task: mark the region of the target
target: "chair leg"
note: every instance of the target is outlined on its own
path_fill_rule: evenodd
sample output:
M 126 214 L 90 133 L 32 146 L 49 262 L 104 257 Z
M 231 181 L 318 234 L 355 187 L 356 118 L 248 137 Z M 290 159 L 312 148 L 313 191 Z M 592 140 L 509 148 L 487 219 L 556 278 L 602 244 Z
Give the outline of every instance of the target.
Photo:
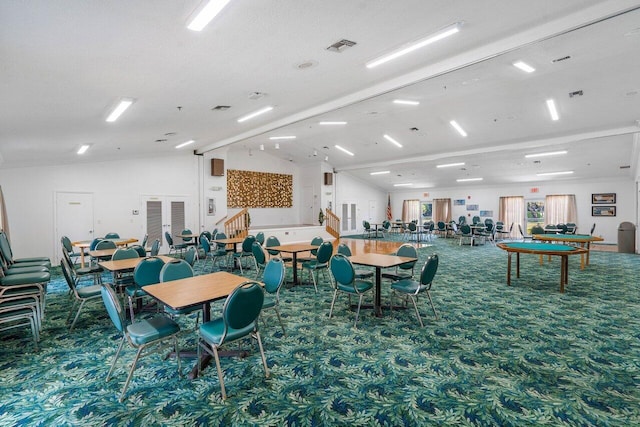
M 226 393 L 223 376 L 220 364 L 219 356 L 218 353 L 216 345 L 212 345 L 213 353 L 217 369 L 220 384 L 222 397 L 223 400 L 226 400 Z
M 424 325 L 421 319 L 417 305 L 415 297 L 412 295 L 410 295 L 410 297 L 413 303 L 415 309 L 416 315 L 418 319 L 421 326 L 422 327 L 424 327 Z
M 337 296 L 338 291 L 339 290 L 335 289 L 334 294 L 331 305 L 330 309 L 329 318 L 331 318 L 332 317 L 332 313 Z
M 144 348 L 144 346 L 139 348 L 133 361 L 128 375 L 122 390 L 119 398 L 119 402 L 123 402 L 125 394 L 131 379 L 136 367 L 137 363 Z
M 433 310 L 436 321 L 438 318 L 438 316 L 436 310 L 432 301 L 432 299 L 429 291 L 426 291 L 429 301 Z
M 78 318 L 86 300 L 82 300 L 79 307 L 75 317 L 70 327 L 69 331 L 71 332 L 73 329 Z
M 363 297 L 362 293 L 361 295 L 360 293 L 359 298 L 358 308 L 357 310 L 354 324 L 354 328 L 357 328 L 357 323 L 359 316 L 359 314 Z
M 109 381 L 111 375 L 115 367 L 116 363 L 118 359 L 123 346 L 126 339 L 127 338 L 123 336 L 123 337 L 114 357 L 111 367 L 108 373 L 105 381 Z
M 268 368 L 261 339 L 259 332 L 256 329 L 255 333 L 255 337 L 257 340 L 259 347 L 263 364 L 265 372 L 265 377 L 268 378 L 270 374 Z
M 277 306 L 274 307 L 274 308 L 276 312 L 279 322 L 283 331 L 283 335 L 286 337 L 287 336 L 286 333 L 283 322 L 282 321 L 281 316 L 280 314 Z
M 133 304 L 133 300 L 131 296 L 128 296 L 129 305 L 130 313 L 130 317 L 132 324 L 134 321 L 134 313 Z

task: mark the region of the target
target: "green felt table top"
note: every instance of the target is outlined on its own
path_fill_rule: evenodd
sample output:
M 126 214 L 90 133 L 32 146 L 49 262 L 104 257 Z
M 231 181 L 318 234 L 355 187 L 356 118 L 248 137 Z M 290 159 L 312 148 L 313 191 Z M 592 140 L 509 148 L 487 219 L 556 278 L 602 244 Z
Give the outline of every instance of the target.
M 523 249 L 541 251 L 553 251 L 551 252 L 565 251 L 569 252 L 579 249 L 573 246 L 547 243 L 516 242 L 506 243 L 502 244 L 502 246 L 510 248 L 519 249 Z

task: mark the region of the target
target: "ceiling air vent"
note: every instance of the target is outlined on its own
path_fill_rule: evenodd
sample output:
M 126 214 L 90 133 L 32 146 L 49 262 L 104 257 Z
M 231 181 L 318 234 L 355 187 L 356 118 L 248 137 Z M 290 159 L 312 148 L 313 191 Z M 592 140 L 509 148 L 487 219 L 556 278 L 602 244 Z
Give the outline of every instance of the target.
M 620 166 L 620 169 L 630 169 L 630 165 L 622 165 L 624 166 Z
M 225 111 L 231 108 L 230 106 L 224 105 L 219 105 L 212 108 L 210 109 L 213 111 Z
M 583 92 L 582 90 L 578 90 L 578 91 L 571 92 L 569 93 L 569 97 L 572 98 L 578 96 L 583 96 Z
M 567 56 L 566 56 L 552 60 L 551 62 L 554 63 L 561 62 L 567 60 L 571 58 L 568 54 Z
M 346 39 L 342 39 L 326 48 L 326 50 L 339 53 L 350 47 L 356 45 L 356 42 L 351 41 Z

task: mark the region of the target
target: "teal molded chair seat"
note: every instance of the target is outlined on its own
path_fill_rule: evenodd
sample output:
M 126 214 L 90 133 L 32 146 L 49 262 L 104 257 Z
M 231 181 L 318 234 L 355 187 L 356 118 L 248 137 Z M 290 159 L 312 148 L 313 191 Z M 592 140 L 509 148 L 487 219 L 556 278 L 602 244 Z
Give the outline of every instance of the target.
M 186 244 L 174 244 L 173 238 L 172 238 L 170 233 L 169 232 L 165 232 L 165 238 L 169 247 L 169 256 L 172 252 L 178 253 L 178 252 L 182 253 L 187 246 Z
M 358 280 L 355 276 L 355 271 L 351 262 L 347 257 L 341 254 L 335 254 L 330 261 L 330 267 L 332 275 L 334 279 L 334 294 L 331 305 L 329 316 L 331 318 L 335 302 L 337 298 L 338 292 L 342 292 L 346 293 L 350 296 L 359 296 L 358 306 L 355 318 L 354 327 L 357 327 L 357 323 L 364 294 L 373 289 L 373 283 L 369 281 Z
M 201 349 L 214 357 L 216 364 L 223 400 L 227 398 L 224 379 L 220 364 L 218 349 L 228 343 L 250 336 L 258 342 L 266 378 L 270 376 L 258 328 L 258 318 L 262 310 L 264 298 L 264 291 L 257 282 L 245 282 L 232 291 L 225 301 L 222 310 L 222 317 L 202 324 L 199 329 L 198 350 L 198 361 L 200 357 Z M 198 363 L 198 376 L 200 376 L 200 363 Z
M 180 326 L 175 322 L 165 316 L 157 316 L 150 319 L 145 319 L 126 326 L 121 306 L 113 288 L 110 285 L 106 284 L 101 287 L 101 295 L 108 314 L 117 330 L 122 333 L 123 337 L 117 350 L 110 369 L 107 375 L 106 381 L 109 381 L 110 378 L 125 342 L 138 350 L 132 364 L 128 375 L 119 398 L 120 403 L 124 400 L 125 394 L 136 367 L 138 361 L 144 350 L 166 340 L 172 340 L 175 354 L 179 354 L 177 335 L 180 331 Z M 178 369 L 180 375 L 180 357 L 176 357 Z
M 410 298 L 414 305 L 417 317 L 418 317 L 421 327 L 424 327 L 417 305 L 417 299 L 420 293 L 424 293 L 427 295 L 436 319 L 438 318 L 430 293 L 432 283 L 438 268 L 438 256 L 433 253 L 427 260 L 421 271 L 420 281 L 417 281 L 409 279 L 404 279 L 391 284 L 392 294 L 397 293 L 404 295 Z M 390 302 L 391 309 L 393 309 L 393 301 Z

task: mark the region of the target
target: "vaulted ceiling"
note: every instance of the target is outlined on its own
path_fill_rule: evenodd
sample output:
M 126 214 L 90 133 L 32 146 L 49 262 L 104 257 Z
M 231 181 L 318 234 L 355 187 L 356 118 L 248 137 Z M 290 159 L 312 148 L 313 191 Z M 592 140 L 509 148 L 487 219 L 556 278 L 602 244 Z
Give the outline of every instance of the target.
M 617 0 L 514 1 L 374 0 L 358 1 L 232 0 L 202 32 L 192 32 L 185 25 L 201 4 L 198 0 L 0 1 L 0 87 L 0 142 L 1 168 L 100 161 L 206 151 L 229 146 L 231 156 L 261 149 L 300 165 L 326 161 L 336 170 L 347 171 L 387 191 L 397 184 L 411 184 L 409 188 L 450 187 L 460 178 L 483 178 L 482 185 L 574 179 L 633 178 L 636 170 L 640 107 L 640 2 Z M 457 23 L 460 32 L 375 68 L 366 68 L 368 61 Z M 104 121 L 110 109 L 123 97 L 134 99 L 134 104 L 114 123 Z M 269 105 L 273 110 L 240 124 L 236 119 Z M 545 102 L 554 99 L 560 119 L 552 121 Z M 527 154 L 565 150 L 562 156 L 524 158 Z M 343 39 L 356 44 L 336 51 L 326 48 Z M 536 69 L 528 74 L 512 65 L 522 60 Z M 539 177 L 538 173 L 572 171 L 569 175 Z M 463 137 L 450 125 L 453 119 L 468 133 Z M 322 126 L 320 121 L 345 121 L 343 126 Z M 196 142 L 179 150 L 174 146 L 189 139 Z M 397 99 L 417 101 L 418 105 L 394 104 Z M 83 156 L 75 153 L 85 143 L 91 146 Z M 447 163 L 465 163 L 448 169 L 435 166 Z M 382 136 L 390 136 L 403 146 L 399 148 Z M 338 150 L 336 144 L 354 153 L 353 157 Z M 296 139 L 271 140 L 279 136 L 292 136 Z

